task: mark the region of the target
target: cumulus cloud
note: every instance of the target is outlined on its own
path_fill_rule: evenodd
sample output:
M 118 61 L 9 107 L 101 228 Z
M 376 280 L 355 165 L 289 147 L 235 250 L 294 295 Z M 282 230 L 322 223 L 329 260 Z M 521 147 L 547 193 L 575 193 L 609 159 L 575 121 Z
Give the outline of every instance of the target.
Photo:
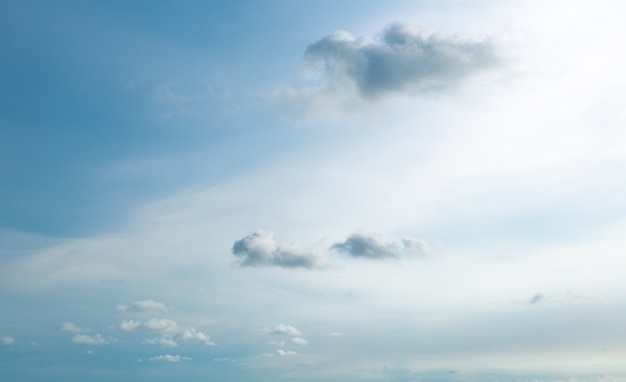
M 15 343 L 15 339 L 9 336 L 4 336 L 0 338 L 1 342 L 6 345 L 10 345 Z
M 191 360 L 191 358 L 187 357 L 183 357 L 179 355 L 174 355 L 167 354 L 163 355 L 159 355 L 154 357 L 152 357 L 148 360 L 155 362 L 179 362 L 182 360 Z
M 302 332 L 293 326 L 292 325 L 280 323 L 275 326 L 270 332 L 270 334 L 279 335 L 297 336 L 301 336 Z
M 159 332 L 163 336 L 145 340 L 144 343 L 149 344 L 159 344 L 164 346 L 173 347 L 179 346 L 176 341 L 189 341 L 202 342 L 207 345 L 216 345 L 211 340 L 209 335 L 190 327 L 180 327 L 175 320 L 164 318 L 153 318 L 143 322 L 132 320 L 126 320 L 121 322 L 119 326 L 121 330 L 128 331 L 132 331 L 139 328 L 153 332 Z
M 129 306 L 127 305 L 118 305 L 116 308 L 116 312 L 120 313 L 129 312 L 157 312 L 166 310 L 165 304 L 152 300 L 144 300 L 135 302 Z
M 424 91 L 448 87 L 476 71 L 493 65 L 496 60 L 494 47 L 489 40 L 475 41 L 454 37 L 440 36 L 410 25 L 399 23 L 395 23 L 388 26 L 373 38 L 356 38 L 346 31 L 338 31 L 308 46 L 305 56 L 314 63 L 321 63 L 328 81 L 337 88 L 346 83 L 355 86 L 360 97 L 370 99 L 386 93 L 413 91 Z
M 97 334 L 92 335 L 80 334 L 75 334 L 72 338 L 72 342 L 76 344 L 89 345 L 95 345 L 108 344 L 109 342 L 99 334 L 95 333 Z
M 295 337 L 290 340 L 295 344 L 302 346 L 304 346 L 308 344 L 308 340 L 299 337 Z
M 75 333 L 79 333 L 83 330 L 72 322 L 68 321 L 63 321 L 65 322 L 62 322 L 59 328 L 59 330 L 67 332 Z
M 278 266 L 288 268 L 319 268 L 324 266 L 325 262 L 325 255 L 318 249 L 308 249 L 295 244 L 278 243 L 274 240 L 272 231 L 259 230 L 235 242 L 232 248 L 232 253 L 239 258 L 240 266 Z
M 330 248 L 353 257 L 359 257 L 373 259 L 377 259 L 398 258 L 398 250 L 396 245 L 387 241 L 382 237 L 378 235 L 363 233 L 353 233 L 343 242 L 333 244 Z

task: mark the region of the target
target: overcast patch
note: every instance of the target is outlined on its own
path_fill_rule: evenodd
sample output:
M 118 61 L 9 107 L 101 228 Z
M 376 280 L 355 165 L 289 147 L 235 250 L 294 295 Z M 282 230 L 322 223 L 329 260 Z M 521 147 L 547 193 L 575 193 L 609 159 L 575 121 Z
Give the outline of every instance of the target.
M 489 40 L 474 41 L 457 37 L 441 36 L 407 24 L 395 23 L 385 28 L 373 38 L 356 38 L 346 31 L 338 31 L 308 46 L 305 56 L 314 63 L 322 63 L 324 72 L 331 87 L 339 88 L 345 84 L 355 85 L 361 98 L 370 99 L 386 93 L 413 91 L 425 91 L 449 87 L 476 71 L 493 65 L 496 60 L 493 46 Z
M 278 243 L 273 238 L 273 232 L 269 231 L 260 230 L 234 242 L 232 249 L 232 253 L 239 258 L 239 262 L 241 266 L 277 266 L 289 268 L 294 268 L 298 267 L 307 268 L 320 268 L 324 266 L 325 262 L 324 254 L 318 249 L 308 249 L 295 244 Z

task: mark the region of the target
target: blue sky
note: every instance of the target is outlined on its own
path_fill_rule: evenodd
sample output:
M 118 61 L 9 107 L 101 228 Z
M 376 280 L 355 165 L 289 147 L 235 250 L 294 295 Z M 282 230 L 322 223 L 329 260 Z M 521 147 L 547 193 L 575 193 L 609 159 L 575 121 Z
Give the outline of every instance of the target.
M 351 1 L 181 2 L 19 1 L 0 4 L 0 357 L 2 379 L 26 381 L 182 380 L 277 381 L 626 381 L 625 281 L 626 144 L 624 102 L 626 54 L 622 52 L 624 5 L 616 1 L 475 1 Z

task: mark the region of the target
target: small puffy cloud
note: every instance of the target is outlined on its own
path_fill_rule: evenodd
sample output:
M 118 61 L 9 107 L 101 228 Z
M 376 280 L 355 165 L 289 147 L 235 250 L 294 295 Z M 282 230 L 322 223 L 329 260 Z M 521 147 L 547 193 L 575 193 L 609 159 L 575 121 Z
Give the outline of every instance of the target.
M 304 346 L 308 344 L 308 340 L 299 337 L 295 337 L 290 340 L 295 344 L 302 346 Z
M 4 336 L 0 338 L 1 342 L 6 345 L 11 345 L 15 343 L 15 339 L 9 336 Z
M 292 325 L 280 323 L 275 326 L 270 332 L 270 334 L 279 335 L 297 336 L 301 336 L 302 332 L 293 326 Z
M 143 343 L 148 344 L 159 344 L 163 346 L 170 347 L 177 347 L 179 346 L 177 342 L 170 338 L 162 337 L 161 338 L 157 338 L 149 339 L 144 340 Z
M 338 332 L 332 332 L 328 335 L 331 337 L 342 337 L 343 335 L 342 333 Z
M 304 248 L 296 244 L 279 243 L 274 240 L 272 231 L 259 230 L 235 242 L 232 248 L 232 254 L 238 257 L 241 266 L 278 266 L 288 268 L 320 268 L 324 266 L 325 262 L 325 255 L 318 249 L 310 249 Z
M 205 343 L 207 345 L 216 345 L 211 340 L 209 336 L 203 333 L 204 332 L 197 331 L 193 328 L 185 328 L 180 331 L 176 337 L 178 339 L 182 341 L 196 341 Z
M 293 356 L 297 355 L 297 352 L 293 351 L 288 351 L 281 349 L 279 349 L 276 351 L 279 356 Z
M 428 247 L 425 241 L 419 239 L 408 237 L 403 237 L 402 241 L 404 252 L 409 256 L 420 257 L 424 257 L 429 256 L 430 252 Z
M 63 321 L 65 322 L 62 322 L 59 328 L 59 330 L 67 332 L 75 333 L 79 333 L 83 330 L 72 322 L 68 321 Z
M 397 247 L 395 244 L 388 242 L 382 237 L 377 235 L 362 233 L 353 233 L 343 242 L 332 245 L 331 249 L 333 249 L 353 257 L 359 257 L 373 259 L 379 259 L 398 258 L 398 253 Z
M 131 331 L 141 326 L 141 322 L 133 320 L 125 320 L 121 322 L 119 326 L 121 330 L 126 331 Z
M 109 342 L 99 334 L 95 333 L 97 334 L 92 335 L 80 334 L 75 334 L 72 338 L 72 342 L 76 344 L 87 345 L 95 345 L 108 344 Z
M 172 362 L 174 363 L 179 362 L 182 360 L 188 360 L 192 359 L 188 357 L 183 357 L 179 355 L 174 355 L 167 354 L 163 355 L 159 355 L 154 357 L 152 357 L 148 360 L 155 362 Z
M 129 312 L 157 312 L 166 310 L 165 304 L 152 300 L 144 300 L 135 302 L 129 306 L 127 305 L 118 305 L 116 308 L 116 312 L 120 313 Z
M 217 358 L 213 358 L 213 361 L 216 362 L 227 362 L 232 363 L 237 361 L 228 357 L 219 357 Z
M 425 91 L 449 87 L 475 71 L 491 66 L 496 62 L 495 49 L 489 40 L 474 41 L 457 37 L 449 37 L 433 34 L 408 24 L 395 23 L 388 26 L 373 38 L 356 38 L 346 31 L 338 31 L 308 46 L 306 53 L 307 58 L 314 63 L 321 63 L 331 88 L 340 88 L 350 85 L 354 86 L 362 98 L 371 99 L 387 93 Z
M 166 332 L 170 332 L 178 330 L 178 325 L 176 321 L 170 319 L 162 318 L 152 318 L 141 325 L 148 330 L 155 331 Z

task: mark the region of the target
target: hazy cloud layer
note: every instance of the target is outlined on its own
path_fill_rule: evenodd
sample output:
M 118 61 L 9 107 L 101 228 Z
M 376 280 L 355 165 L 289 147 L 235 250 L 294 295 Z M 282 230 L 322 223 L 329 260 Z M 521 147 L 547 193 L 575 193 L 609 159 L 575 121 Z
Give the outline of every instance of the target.
M 385 93 L 412 90 L 427 90 L 447 87 L 475 71 L 492 65 L 495 61 L 494 47 L 488 40 L 478 41 L 471 41 L 455 37 L 449 37 L 436 35 L 407 24 L 396 23 L 389 26 L 373 39 L 357 39 L 347 32 L 338 31 L 310 45 L 306 51 L 307 57 L 314 62 L 321 62 L 330 81 L 335 82 L 349 82 L 356 85 L 360 95 L 365 98 L 374 97 Z
M 10 345 L 15 343 L 15 341 L 12 337 L 8 336 L 4 336 L 0 338 L 1 342 L 6 345 Z
M 335 244 L 330 248 L 353 257 L 360 257 L 372 259 L 377 259 L 398 258 L 398 249 L 396 245 L 387 241 L 382 237 L 378 235 L 362 233 L 353 233 L 343 242 Z
M 274 240 L 272 231 L 259 230 L 235 242 L 232 248 L 232 253 L 239 258 L 241 266 L 278 266 L 288 268 L 294 268 L 298 267 L 307 268 L 319 268 L 324 266 L 325 262 L 324 254 L 318 249 L 308 249 L 295 244 L 278 243 Z

